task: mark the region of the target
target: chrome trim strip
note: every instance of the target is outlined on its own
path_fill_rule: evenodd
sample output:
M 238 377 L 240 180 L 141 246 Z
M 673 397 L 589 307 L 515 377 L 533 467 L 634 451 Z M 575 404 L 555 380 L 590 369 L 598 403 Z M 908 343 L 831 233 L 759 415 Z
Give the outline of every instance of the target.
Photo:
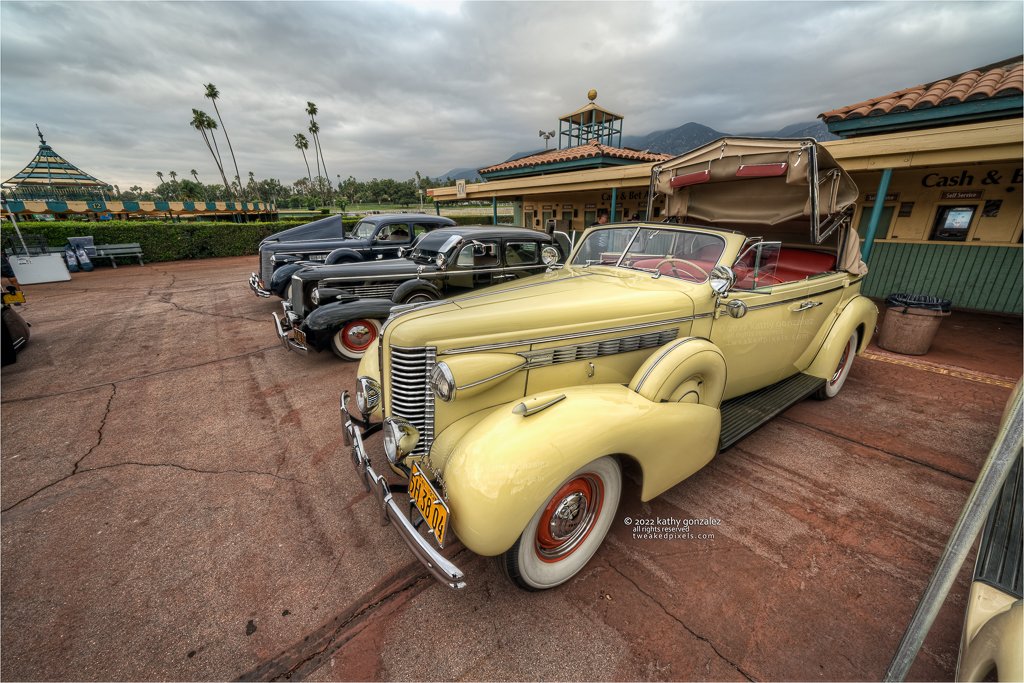
M 527 367 L 528 361 L 524 358 L 524 362 L 513 368 L 472 383 L 465 385 L 456 387 L 456 391 L 464 390 L 472 388 L 502 377 L 519 371 Z
M 443 351 L 440 355 L 452 355 L 519 346 L 530 345 L 555 341 L 574 339 L 659 326 L 687 322 L 699 319 L 712 317 L 714 313 L 704 313 L 696 315 L 631 325 L 548 337 L 520 340 L 470 347 L 459 348 Z
M 758 310 L 794 302 L 814 296 L 819 296 L 844 289 L 846 288 L 841 286 L 819 292 L 805 293 L 799 296 L 789 298 L 776 302 L 757 305 L 748 305 L 748 311 Z M 768 294 L 759 294 L 762 296 L 771 296 Z M 734 294 L 738 293 L 734 290 Z
M 542 264 L 532 264 L 527 266 L 506 267 L 479 269 L 468 268 L 464 269 L 453 269 L 424 273 L 415 274 L 415 278 L 409 273 L 382 275 L 375 275 L 371 274 L 352 276 L 343 276 L 327 277 L 319 281 L 328 284 L 353 280 L 378 281 L 422 279 L 436 279 L 457 274 L 461 275 L 495 273 L 513 273 L 521 271 L 533 271 L 542 272 L 547 267 Z
M 686 337 L 661 352 L 656 360 L 649 366 L 633 391 L 639 393 L 643 385 L 655 368 L 666 356 L 677 348 L 685 344 L 698 339 L 697 337 Z

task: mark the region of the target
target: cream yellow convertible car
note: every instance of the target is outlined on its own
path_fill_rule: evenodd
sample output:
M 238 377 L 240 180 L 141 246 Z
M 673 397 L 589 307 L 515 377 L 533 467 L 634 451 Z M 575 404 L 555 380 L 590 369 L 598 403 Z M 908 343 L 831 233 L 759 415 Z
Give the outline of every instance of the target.
M 728 138 L 653 168 L 648 213 L 656 221 L 600 226 L 585 233 L 563 268 L 445 301 L 396 307 L 360 363 L 355 412 L 345 391 L 340 399 L 344 432 L 359 477 L 375 495 L 383 523 L 390 523 L 434 576 L 454 589 L 465 585 L 466 575 L 440 552 L 455 537 L 476 554 L 498 557 L 506 575 L 521 587 L 534 590 L 558 586 L 580 571 L 596 552 L 614 520 L 621 493 L 623 464 L 638 466 L 644 502 L 673 487 L 707 464 L 715 455 L 793 403 L 809 396 L 831 398 L 843 387 L 855 355 L 866 348 L 875 329 L 878 309 L 859 292 L 865 268 L 848 218 L 858 190 L 846 173 L 812 140 L 790 141 Z M 371 462 L 363 440 L 381 430 L 387 462 Z M 408 483 L 390 484 L 383 473 L 388 469 Z

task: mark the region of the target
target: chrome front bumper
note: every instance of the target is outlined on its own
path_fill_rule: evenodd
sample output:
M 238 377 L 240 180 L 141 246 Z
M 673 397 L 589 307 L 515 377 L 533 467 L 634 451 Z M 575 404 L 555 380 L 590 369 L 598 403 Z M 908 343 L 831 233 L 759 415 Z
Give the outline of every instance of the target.
M 263 288 L 259 277 L 257 273 L 252 273 L 249 279 L 249 285 L 251 290 L 258 296 L 264 298 L 269 298 L 272 294 L 272 292 Z
M 372 467 L 363 442 L 363 433 L 349 412 L 347 406 L 349 395 L 347 390 L 342 392 L 340 399 L 343 432 L 346 446 L 351 447 L 351 456 L 364 487 L 373 494 L 379 508 L 382 527 L 392 522 L 399 535 L 416 557 L 428 570 L 433 577 L 451 588 L 461 589 L 466 585 L 463 572 L 446 558 L 423 536 L 417 531 L 417 527 L 411 520 L 412 516 L 418 514 L 404 486 L 391 487 L 383 476 L 377 473 Z M 403 512 L 400 502 L 395 498 L 395 494 L 407 502 L 407 512 Z M 373 425 L 367 427 L 366 436 L 378 430 L 381 425 Z
M 287 302 L 282 302 L 283 314 L 272 313 L 275 323 L 276 332 L 286 349 L 290 351 L 295 351 L 301 354 L 308 354 L 305 333 L 299 329 L 295 325 L 299 318 L 291 311 L 291 304 Z

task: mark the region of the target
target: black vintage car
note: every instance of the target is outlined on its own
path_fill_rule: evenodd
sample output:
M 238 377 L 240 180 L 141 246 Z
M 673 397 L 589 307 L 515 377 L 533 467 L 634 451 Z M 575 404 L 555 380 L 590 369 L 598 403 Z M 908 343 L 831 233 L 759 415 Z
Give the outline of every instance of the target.
M 437 230 L 420 238 L 412 248 L 403 251 L 403 257 L 395 260 L 341 265 L 318 265 L 299 269 L 291 277 L 290 298 L 283 303 L 284 315 L 274 314 L 277 333 L 287 348 L 302 352 L 330 348 L 339 358 L 357 360 L 378 335 L 383 321 L 394 305 L 420 303 L 454 296 L 479 288 L 544 272 L 550 266 L 563 260 L 568 253 L 568 240 L 559 235 L 559 240 L 536 230 L 514 227 L 464 226 Z
M 410 245 L 417 236 L 441 227 L 455 226 L 455 221 L 445 217 L 422 214 L 377 214 L 364 217 L 345 235 L 341 215 L 335 215 L 277 233 L 264 239 L 259 246 L 259 271 L 251 274 L 248 285 L 259 297 L 268 297 L 272 294 L 287 298 L 285 290 L 292 272 L 311 263 L 334 264 L 396 258 L 401 247 Z M 280 268 L 288 268 L 288 275 L 277 279 L 282 286 L 274 290 L 272 276 Z

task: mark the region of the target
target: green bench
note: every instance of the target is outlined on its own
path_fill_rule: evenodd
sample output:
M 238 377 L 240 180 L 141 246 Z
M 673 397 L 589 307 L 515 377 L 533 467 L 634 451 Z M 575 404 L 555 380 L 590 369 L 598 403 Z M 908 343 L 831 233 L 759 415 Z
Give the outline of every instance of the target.
M 122 244 L 97 245 L 95 248 L 95 254 L 90 254 L 90 259 L 94 261 L 99 258 L 109 259 L 112 266 L 117 268 L 116 259 L 120 257 L 131 258 L 137 258 L 140 265 L 144 265 L 143 260 L 143 252 L 140 243 L 128 243 Z M 44 253 L 53 254 L 63 254 L 66 246 L 56 246 L 58 247 L 47 246 Z M 15 252 L 10 248 L 5 248 L 4 250 L 8 256 L 12 256 Z
M 96 254 L 90 258 L 95 259 L 103 258 L 109 259 L 112 266 L 117 269 L 116 259 L 120 257 L 123 258 L 137 258 L 140 265 L 143 265 L 143 254 L 142 249 L 139 243 L 100 245 L 95 246 Z

